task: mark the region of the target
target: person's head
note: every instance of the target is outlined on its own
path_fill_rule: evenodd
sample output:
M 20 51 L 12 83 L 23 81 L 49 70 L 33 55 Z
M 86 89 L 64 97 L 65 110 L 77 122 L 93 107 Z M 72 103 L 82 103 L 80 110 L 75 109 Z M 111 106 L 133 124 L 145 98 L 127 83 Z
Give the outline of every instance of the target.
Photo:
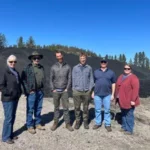
M 55 54 L 56 58 L 59 63 L 62 63 L 63 61 L 63 55 L 62 51 L 56 51 Z
M 7 63 L 8 67 L 13 68 L 15 68 L 17 61 L 17 59 L 15 55 L 10 55 L 7 59 Z
M 108 63 L 107 60 L 103 59 L 102 61 L 101 59 L 100 66 L 100 67 L 104 69 L 107 68 Z
M 32 62 L 33 64 L 37 65 L 41 62 L 40 61 L 43 57 L 43 55 L 39 54 L 39 53 L 35 51 L 32 53 L 33 54 L 28 57 Z
M 131 65 L 129 64 L 125 64 L 124 67 L 124 73 L 126 74 L 130 74 L 132 71 Z
M 79 58 L 80 64 L 85 65 L 87 60 L 87 55 L 84 53 L 80 53 Z

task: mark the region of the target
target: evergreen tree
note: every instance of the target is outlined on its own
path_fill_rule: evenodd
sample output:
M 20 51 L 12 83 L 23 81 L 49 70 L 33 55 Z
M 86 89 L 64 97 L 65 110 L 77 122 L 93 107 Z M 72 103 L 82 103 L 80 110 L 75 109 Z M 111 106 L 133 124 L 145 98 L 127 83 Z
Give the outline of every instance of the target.
M 146 56 L 145 61 L 146 59 L 145 68 L 150 69 L 150 61 Z
M 134 65 L 137 66 L 138 66 L 138 64 L 139 60 L 138 62 L 139 56 L 137 52 L 134 57 Z
M 131 64 L 132 66 L 133 62 L 131 58 L 130 57 L 129 64 Z
M 32 36 L 30 36 L 26 44 L 27 49 L 28 48 L 32 48 L 30 49 L 35 48 L 35 42 Z
M 21 37 L 23 36 L 19 37 L 17 45 L 18 48 L 24 48 L 25 46 L 24 42 L 23 41 L 23 37 Z
M 117 56 L 115 54 L 114 59 L 115 60 L 117 60 Z
M 124 62 L 125 64 L 126 60 L 126 57 L 123 53 L 122 58 L 122 62 Z
M 0 49 L 2 49 L 6 47 L 7 45 L 7 43 L 6 38 L 4 34 L 0 33 Z

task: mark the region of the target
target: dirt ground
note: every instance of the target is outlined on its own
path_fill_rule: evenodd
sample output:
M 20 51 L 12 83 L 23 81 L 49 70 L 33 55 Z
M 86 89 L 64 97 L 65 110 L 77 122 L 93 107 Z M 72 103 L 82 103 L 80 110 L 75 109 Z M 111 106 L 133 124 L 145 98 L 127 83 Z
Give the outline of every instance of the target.
M 150 100 L 149 98 L 141 100 L 141 105 L 136 109 L 135 114 L 135 130 L 134 135 L 130 136 L 131 135 L 125 135 L 119 131 L 120 127 L 119 121 L 119 109 L 117 105 L 117 111 L 115 111 L 115 106 L 112 106 L 112 127 L 113 131 L 108 133 L 104 127 L 104 125 L 96 131 L 91 128 L 94 124 L 94 107 L 91 103 L 89 108 L 90 112 L 90 130 L 85 130 L 82 125 L 79 130 L 75 130 L 74 132 L 70 132 L 66 130 L 65 125 L 62 114 L 63 112 L 61 108 L 60 124 L 57 130 L 53 132 L 49 129 L 52 125 L 53 121 L 52 122 L 53 116 L 53 104 L 52 99 L 48 98 L 44 99 L 42 114 L 42 119 L 46 129 L 45 131 L 37 131 L 36 135 L 32 135 L 26 131 L 25 125 L 26 115 L 26 97 L 22 96 L 19 103 L 17 112 L 16 121 L 14 127 L 15 134 L 19 136 L 19 139 L 13 145 L 9 145 L 0 141 L 0 150 L 58 150 L 138 150 L 150 150 Z M 0 102 L 0 139 L 1 135 L 4 117 L 3 112 L 2 104 Z M 74 115 L 72 99 L 70 99 L 70 112 L 73 125 L 75 123 L 74 119 Z M 118 120 L 113 119 L 115 112 L 117 112 L 116 118 Z

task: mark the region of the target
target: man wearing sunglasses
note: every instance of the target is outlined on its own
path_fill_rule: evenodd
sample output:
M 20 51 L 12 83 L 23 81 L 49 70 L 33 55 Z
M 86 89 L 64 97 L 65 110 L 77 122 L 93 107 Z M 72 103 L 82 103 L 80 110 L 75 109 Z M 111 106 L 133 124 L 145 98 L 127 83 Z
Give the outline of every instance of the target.
M 108 132 L 110 132 L 112 131 L 111 127 L 111 123 L 110 106 L 111 100 L 114 100 L 115 85 L 116 79 L 115 73 L 111 70 L 107 68 L 108 64 L 107 60 L 103 59 L 100 63 L 100 68 L 95 71 L 94 74 L 95 86 L 94 91 L 92 95 L 93 99 L 94 97 L 95 109 L 95 124 L 93 128 L 95 130 L 101 127 L 102 121 L 101 112 L 101 108 L 103 104 L 104 107 L 104 117 L 105 127 Z
M 40 61 L 43 57 L 44 56 L 35 51 L 27 58 L 32 62 L 26 66 L 22 73 L 22 80 L 23 82 L 25 95 L 27 96 L 27 114 L 26 123 L 29 133 L 34 134 L 36 133 L 36 130 L 34 129 L 34 125 L 33 114 L 34 112 L 35 123 L 36 129 L 43 130 L 45 130 L 46 129 L 42 126 L 41 125 L 41 113 L 43 101 L 43 99 L 44 93 L 43 95 L 44 81 L 45 78 L 44 73 L 44 68 L 40 63 Z

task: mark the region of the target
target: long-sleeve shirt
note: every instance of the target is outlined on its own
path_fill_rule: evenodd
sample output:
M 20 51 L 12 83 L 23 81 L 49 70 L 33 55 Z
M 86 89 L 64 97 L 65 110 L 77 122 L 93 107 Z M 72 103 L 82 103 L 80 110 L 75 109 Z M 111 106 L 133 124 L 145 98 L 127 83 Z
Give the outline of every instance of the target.
M 87 64 L 83 66 L 84 65 L 79 64 L 75 66 L 74 67 L 72 73 L 72 88 L 73 90 L 82 91 L 88 91 L 92 90 L 93 86 L 94 88 L 94 83 L 93 72 L 91 66 L 87 65 Z

